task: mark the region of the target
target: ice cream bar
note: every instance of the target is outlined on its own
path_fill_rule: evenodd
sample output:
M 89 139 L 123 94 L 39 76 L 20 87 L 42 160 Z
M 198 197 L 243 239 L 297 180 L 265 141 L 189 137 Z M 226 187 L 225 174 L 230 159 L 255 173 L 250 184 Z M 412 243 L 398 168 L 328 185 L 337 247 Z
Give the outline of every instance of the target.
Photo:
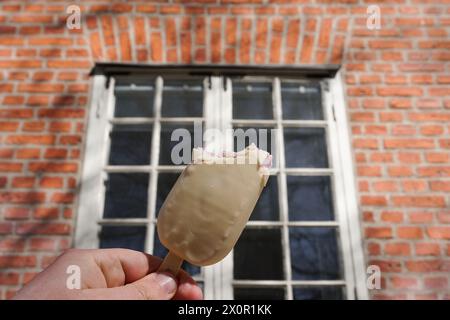
M 244 228 L 268 179 L 271 165 L 271 155 L 253 145 L 239 152 L 225 152 L 221 155 L 211 154 L 199 148 L 193 150 L 193 162 L 185 168 L 167 197 L 159 212 L 157 226 L 160 241 L 169 251 L 159 270 L 168 270 L 176 274 L 184 260 L 198 266 L 205 266 L 213 264 L 223 259 L 233 248 Z

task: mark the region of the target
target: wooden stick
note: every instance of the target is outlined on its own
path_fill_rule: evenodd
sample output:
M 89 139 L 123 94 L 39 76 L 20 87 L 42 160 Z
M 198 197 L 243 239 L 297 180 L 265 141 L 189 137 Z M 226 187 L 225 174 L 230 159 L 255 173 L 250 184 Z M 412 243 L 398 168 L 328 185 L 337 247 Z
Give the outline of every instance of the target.
M 183 262 L 183 259 L 179 257 L 175 254 L 170 251 L 169 251 L 157 271 L 160 272 L 168 271 L 174 275 L 175 276 L 176 276 L 180 269 Z

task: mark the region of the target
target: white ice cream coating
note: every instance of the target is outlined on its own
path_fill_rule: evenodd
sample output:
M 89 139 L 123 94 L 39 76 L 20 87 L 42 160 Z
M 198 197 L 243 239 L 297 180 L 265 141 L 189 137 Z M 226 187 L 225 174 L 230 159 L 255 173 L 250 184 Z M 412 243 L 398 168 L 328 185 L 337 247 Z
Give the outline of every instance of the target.
M 201 266 L 213 264 L 224 258 L 232 249 L 243 230 L 267 181 L 272 157 L 266 152 L 253 145 L 240 152 L 223 154 L 220 157 L 206 153 L 201 149 L 194 149 L 193 156 L 193 164 L 187 166 L 178 179 L 165 201 L 159 213 L 157 227 L 161 243 L 172 252 L 190 263 Z

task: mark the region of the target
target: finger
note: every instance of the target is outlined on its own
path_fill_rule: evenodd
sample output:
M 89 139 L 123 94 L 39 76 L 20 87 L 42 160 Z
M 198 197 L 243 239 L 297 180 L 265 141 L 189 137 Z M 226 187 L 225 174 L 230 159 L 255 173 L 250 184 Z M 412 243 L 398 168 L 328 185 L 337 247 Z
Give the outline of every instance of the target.
M 137 281 L 121 287 L 96 289 L 86 289 L 82 291 L 78 298 L 83 299 L 118 300 L 169 300 L 174 296 L 177 290 L 177 283 L 175 278 L 171 275 L 167 273 L 152 273 Z
M 173 299 L 178 300 L 199 300 L 203 299 L 203 295 L 202 291 L 195 281 L 188 273 L 183 270 L 178 273 L 178 289 Z
M 124 283 L 120 284 L 126 284 L 134 282 L 142 278 L 148 274 L 156 271 L 161 263 L 162 259 L 142 252 L 126 249 L 104 249 L 100 250 L 94 250 L 93 254 L 98 265 L 107 279 L 110 271 L 110 270 L 118 270 L 112 267 L 119 265 L 122 269 L 125 276 Z

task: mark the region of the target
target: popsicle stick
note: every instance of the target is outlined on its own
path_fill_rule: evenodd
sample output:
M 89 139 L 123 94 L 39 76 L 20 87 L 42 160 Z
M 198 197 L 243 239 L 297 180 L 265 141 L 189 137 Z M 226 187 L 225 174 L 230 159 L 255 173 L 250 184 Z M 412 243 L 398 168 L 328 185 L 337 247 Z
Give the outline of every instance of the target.
M 174 275 L 176 276 L 180 269 L 183 262 L 183 259 L 179 257 L 175 254 L 170 251 L 169 251 L 157 271 L 160 272 L 168 271 Z

